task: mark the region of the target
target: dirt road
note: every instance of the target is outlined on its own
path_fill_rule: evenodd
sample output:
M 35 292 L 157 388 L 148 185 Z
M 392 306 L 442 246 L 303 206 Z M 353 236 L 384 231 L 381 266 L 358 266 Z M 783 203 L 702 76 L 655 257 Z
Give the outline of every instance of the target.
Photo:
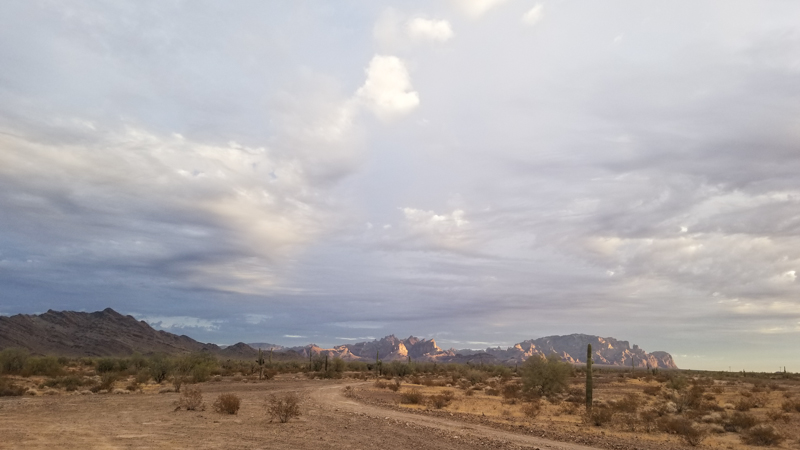
M 0 398 L 0 449 L 268 449 L 410 449 L 495 449 L 590 450 L 590 447 L 556 442 L 481 426 L 397 411 L 357 403 L 341 395 L 344 384 L 335 382 L 286 379 L 278 381 L 251 383 L 226 381 L 200 384 L 208 410 L 201 412 L 175 411 L 178 394 L 145 393 L 121 395 L 64 395 Z M 264 403 L 270 394 L 286 390 L 297 391 L 305 398 L 302 416 L 286 424 L 275 423 L 264 413 Z M 214 400 L 220 393 L 234 393 L 241 397 L 242 405 L 238 415 L 220 415 L 209 410 Z
M 508 445 L 516 445 L 522 448 L 537 448 L 543 450 L 593 450 L 597 448 L 580 445 L 549 440 L 538 437 L 504 431 L 492 427 L 466 423 L 456 420 L 451 420 L 397 411 L 363 404 L 346 398 L 342 393 L 342 386 L 322 386 L 311 390 L 311 398 L 319 405 L 325 405 L 337 411 L 354 413 L 363 415 L 372 416 L 400 424 L 414 425 L 441 432 L 452 439 L 468 441 L 487 439 L 499 444 Z

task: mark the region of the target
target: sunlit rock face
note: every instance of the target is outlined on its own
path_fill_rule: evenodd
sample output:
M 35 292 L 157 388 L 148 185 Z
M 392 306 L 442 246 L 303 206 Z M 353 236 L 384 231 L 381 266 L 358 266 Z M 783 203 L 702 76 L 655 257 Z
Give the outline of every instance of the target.
M 533 356 L 541 357 L 555 353 L 564 361 L 576 364 L 585 364 L 587 345 L 591 344 L 593 351 L 593 363 L 598 364 L 642 368 L 677 368 L 670 353 L 659 351 L 648 353 L 636 345 L 630 346 L 629 342 L 615 339 L 581 334 L 562 336 L 551 336 L 521 342 L 505 349 L 499 347 L 482 350 L 442 350 L 433 339 L 427 340 L 412 336 L 403 340 L 391 335 L 378 340 L 337 346 L 331 349 L 322 349 L 312 345 L 296 349 L 300 354 L 323 354 L 348 360 L 373 361 L 377 358 L 386 361 L 402 360 L 431 361 L 494 364 L 502 363 L 514 365 L 522 362 Z
M 516 363 L 521 362 L 534 355 L 545 356 L 554 353 L 560 356 L 562 360 L 572 363 L 585 363 L 587 345 L 592 345 L 594 363 L 600 364 L 644 368 L 677 368 L 670 354 L 662 351 L 647 353 L 637 345 L 630 346 L 629 341 L 622 341 L 609 337 L 605 338 L 582 334 L 574 334 L 562 336 L 550 336 L 537 339 L 524 341 L 504 350 L 500 348 L 490 348 L 485 351 L 492 355 L 500 361 L 508 363 Z

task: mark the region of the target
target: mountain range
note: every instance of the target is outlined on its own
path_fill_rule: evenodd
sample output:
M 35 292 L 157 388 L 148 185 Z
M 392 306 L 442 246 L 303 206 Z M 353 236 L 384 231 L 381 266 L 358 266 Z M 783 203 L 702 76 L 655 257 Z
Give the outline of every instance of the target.
M 376 357 L 384 361 L 426 361 L 497 364 L 517 364 L 534 355 L 558 354 L 565 362 L 586 363 L 586 350 L 588 343 L 592 345 L 594 362 L 602 365 L 660 368 L 677 368 L 670 354 L 660 351 L 648 353 L 636 345 L 631 346 L 627 341 L 582 334 L 551 336 L 521 342 L 505 349 L 499 347 L 476 350 L 441 349 L 433 339 L 422 339 L 412 336 L 402 340 L 392 335 L 372 341 L 340 345 L 325 349 L 313 344 L 289 348 L 267 343 L 239 343 L 227 346 L 199 342 L 189 337 L 155 329 L 145 322 L 107 308 L 99 312 L 49 311 L 39 315 L 0 316 L 0 350 L 13 347 L 24 348 L 35 354 L 73 356 L 123 356 L 138 352 L 144 354 L 162 353 L 173 354 L 192 352 L 209 352 L 223 358 L 250 359 L 257 355 L 258 349 L 272 350 L 275 360 L 297 359 L 325 355 L 351 361 L 374 361 Z

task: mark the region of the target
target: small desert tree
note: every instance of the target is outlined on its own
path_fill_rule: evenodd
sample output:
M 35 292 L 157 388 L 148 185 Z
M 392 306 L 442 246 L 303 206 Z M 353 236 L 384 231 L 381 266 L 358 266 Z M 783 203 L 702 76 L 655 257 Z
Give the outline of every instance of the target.
M 530 394 L 549 396 L 562 392 L 569 386 L 569 379 L 573 373 L 573 369 L 571 365 L 562 361 L 558 355 L 554 353 L 545 358 L 535 354 L 526 360 L 522 367 L 522 371 L 523 391 Z

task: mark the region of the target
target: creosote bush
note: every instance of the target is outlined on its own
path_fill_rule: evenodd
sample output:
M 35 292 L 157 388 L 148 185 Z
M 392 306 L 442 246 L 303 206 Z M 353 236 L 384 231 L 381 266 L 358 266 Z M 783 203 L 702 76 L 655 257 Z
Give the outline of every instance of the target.
M 561 360 L 559 356 L 555 354 L 551 354 L 546 358 L 535 356 L 528 358 L 522 366 L 522 371 L 523 391 L 527 393 L 535 392 L 540 395 L 549 396 L 560 393 L 566 390 L 569 385 L 569 379 L 573 374 L 574 371 L 571 365 Z
M 230 414 L 232 415 L 237 414 L 240 407 L 241 400 L 237 395 L 233 394 L 220 394 L 214 402 L 213 405 L 214 411 L 221 414 Z
M 178 408 L 184 408 L 189 411 L 204 410 L 204 407 L 202 393 L 199 387 L 195 386 L 186 386 L 181 394 L 178 405 Z
M 300 416 L 300 398 L 294 391 L 280 396 L 272 394 L 266 404 L 266 410 L 267 414 L 278 420 L 281 423 L 286 423 L 292 418 Z
M 527 402 L 521 407 L 521 411 L 527 418 L 534 418 L 540 414 L 541 410 L 541 400 L 537 398 L 529 402 Z
M 418 388 L 412 388 L 411 390 L 404 392 L 400 395 L 400 399 L 401 403 L 408 404 L 419 404 L 424 403 L 425 397 Z
M 430 396 L 429 402 L 434 408 L 439 409 L 443 408 L 449 405 L 453 399 L 454 395 L 453 391 L 445 390 L 441 394 L 437 394 Z
M 763 425 L 757 425 L 743 433 L 741 437 L 742 441 L 749 445 L 764 446 L 772 446 L 780 444 L 785 439 L 773 426 L 761 424 Z

